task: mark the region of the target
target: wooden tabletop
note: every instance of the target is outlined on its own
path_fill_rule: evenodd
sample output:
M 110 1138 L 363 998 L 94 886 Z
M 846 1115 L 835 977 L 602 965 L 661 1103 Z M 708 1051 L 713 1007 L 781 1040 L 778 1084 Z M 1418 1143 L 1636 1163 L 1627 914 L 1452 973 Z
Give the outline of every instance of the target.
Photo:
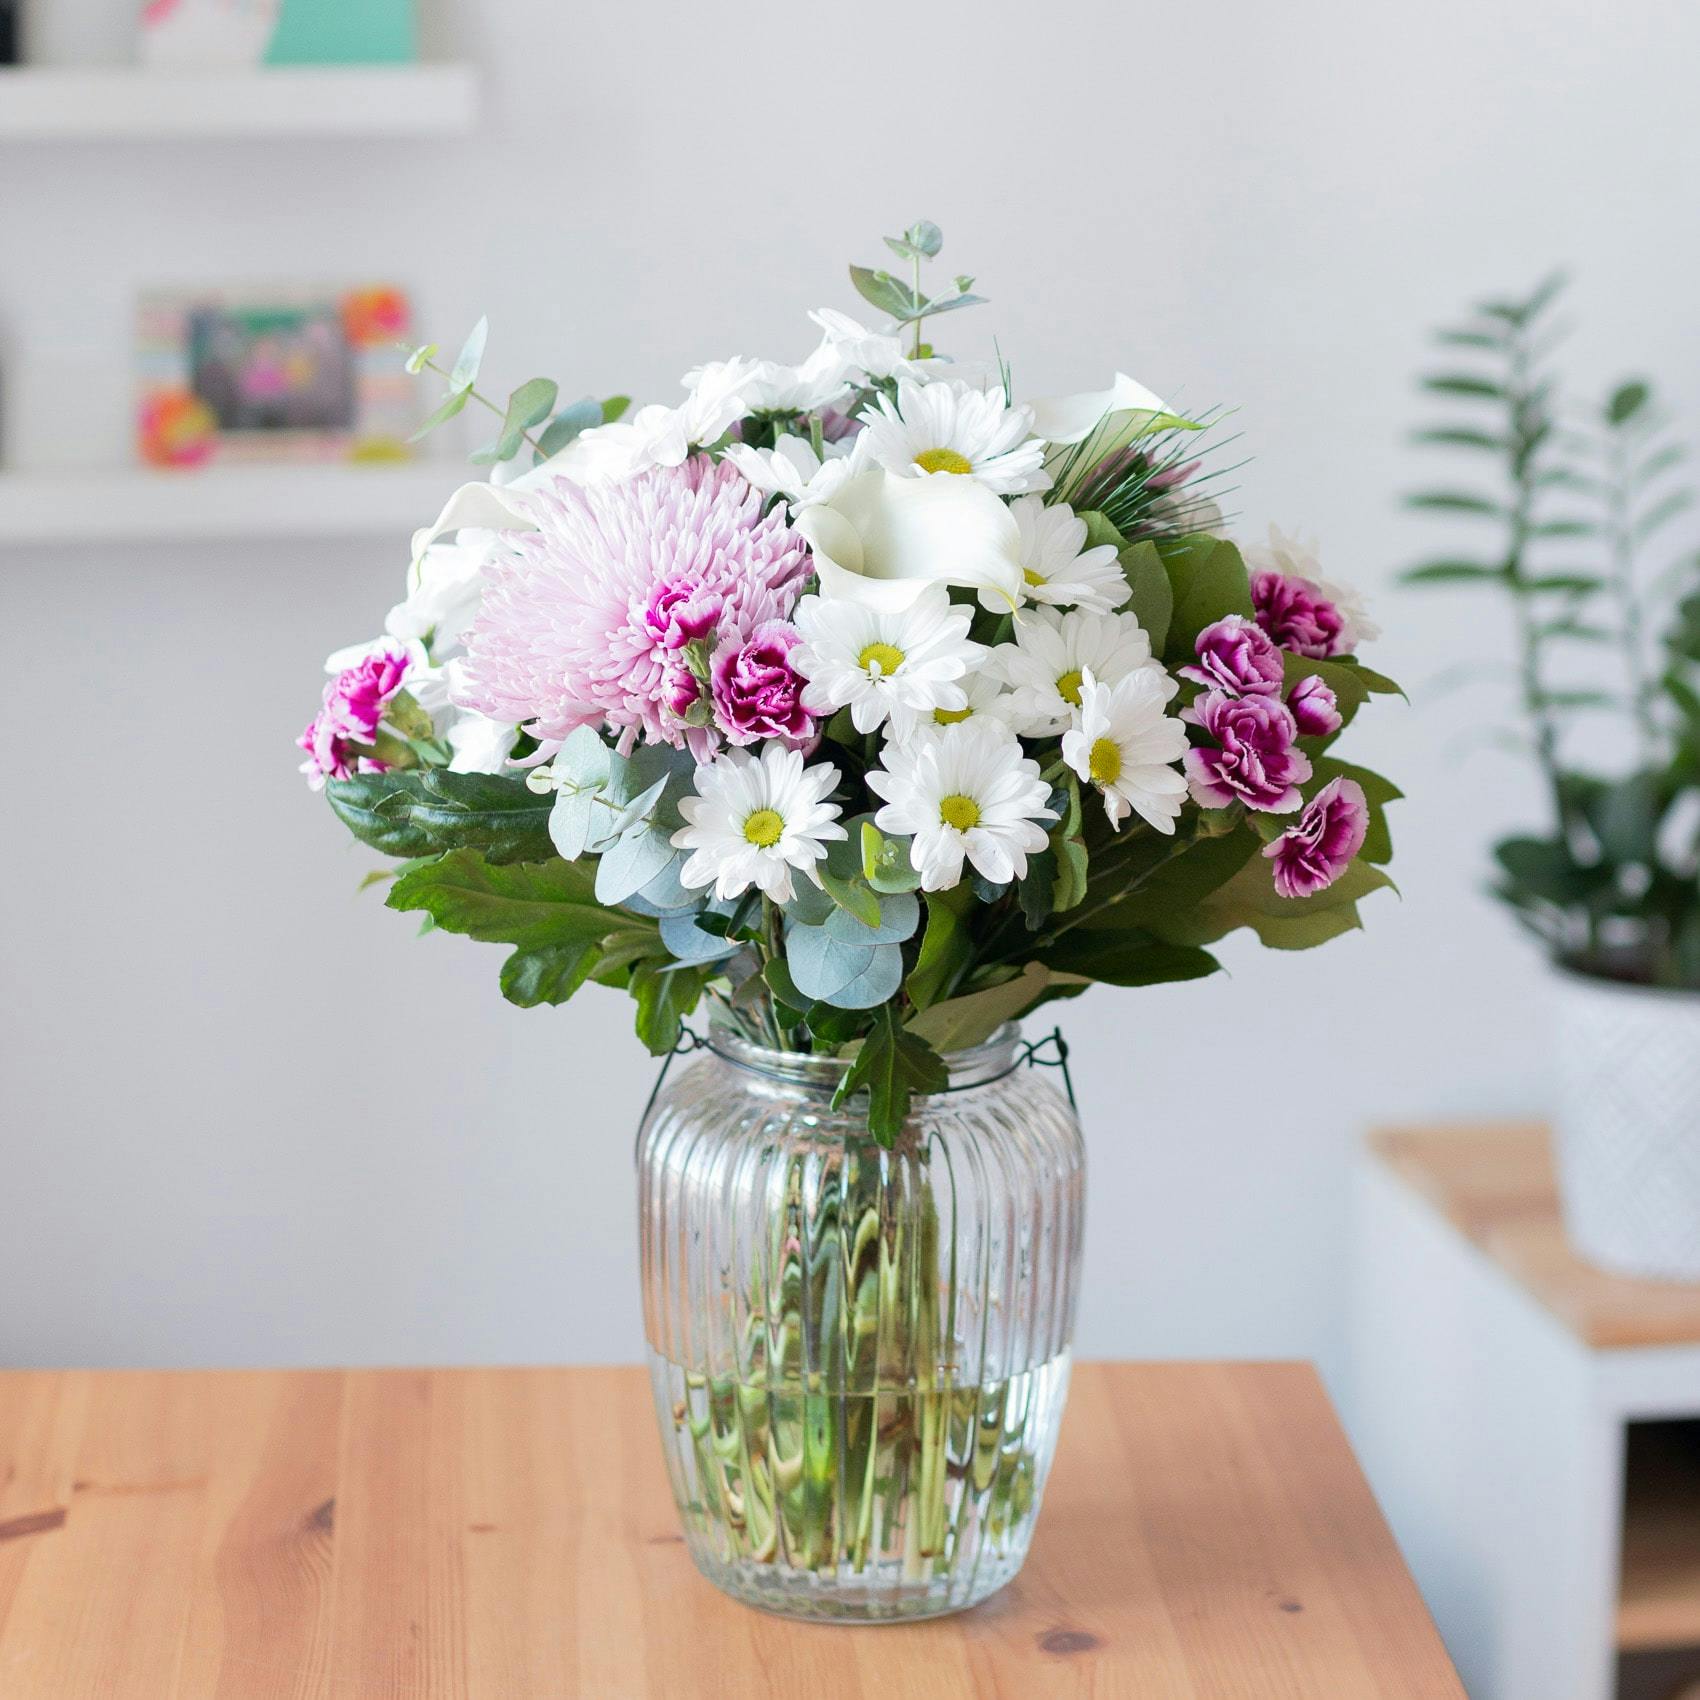
M 1033 1553 L 1019 1580 L 973 1612 L 925 1624 L 852 1628 L 793 1624 L 734 1604 L 697 1577 L 680 1541 L 641 1370 L 586 1370 L 0 1374 L 0 1693 L 7 1700 L 167 1700 L 171 1697 L 538 1700 L 760 1700 L 761 1696 L 949 1700 L 1140 1696 L 1142 1700 L 1462 1700 L 1462 1691 L 1313 1372 L 1304 1365 L 1083 1365 L 1079 1368 Z
M 1611 1348 L 1700 1343 L 1700 1285 L 1642 1280 L 1608 1274 L 1581 1259 L 1568 1244 L 1561 1217 L 1549 1131 L 1538 1124 L 1471 1124 L 1383 1131 L 1371 1136 L 1371 1148 L 1389 1167 L 1589 1346 Z

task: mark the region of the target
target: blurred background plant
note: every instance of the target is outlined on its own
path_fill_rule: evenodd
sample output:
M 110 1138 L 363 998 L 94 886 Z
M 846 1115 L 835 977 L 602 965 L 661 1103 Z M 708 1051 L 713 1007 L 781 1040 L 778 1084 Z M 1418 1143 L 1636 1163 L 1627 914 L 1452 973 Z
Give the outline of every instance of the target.
M 1455 405 L 1457 414 L 1415 431 L 1417 444 L 1451 451 L 1480 476 L 1469 485 L 1424 489 L 1407 498 L 1409 506 L 1470 525 L 1485 539 L 1479 550 L 1425 561 L 1402 575 L 1408 584 L 1477 587 L 1507 599 L 1516 652 L 1510 663 L 1455 669 L 1451 678 L 1502 675 L 1514 691 L 1523 725 L 1504 737 L 1538 764 L 1551 805 L 1545 830 L 1499 840 L 1494 891 L 1559 962 L 1579 971 L 1643 984 L 1700 989 L 1700 560 L 1673 547 L 1669 527 L 1693 502 L 1682 470 L 1686 454 L 1645 380 L 1624 381 L 1593 407 L 1576 408 L 1565 398 L 1552 359 L 1564 331 L 1554 312 L 1563 281 L 1555 276 L 1521 301 L 1489 301 L 1434 337 L 1450 358 L 1420 381 L 1425 392 Z M 1600 773 L 1583 763 L 1604 753 Z

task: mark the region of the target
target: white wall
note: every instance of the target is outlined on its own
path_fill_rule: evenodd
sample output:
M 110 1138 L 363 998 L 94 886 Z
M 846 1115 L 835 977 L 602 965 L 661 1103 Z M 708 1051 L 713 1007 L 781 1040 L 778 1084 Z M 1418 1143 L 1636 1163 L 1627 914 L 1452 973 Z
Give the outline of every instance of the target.
M 1424 541 L 1393 495 L 1420 472 L 1403 445 L 1422 328 L 1475 292 L 1524 287 L 1556 260 L 1575 268 L 1576 364 L 1591 381 L 1646 367 L 1697 414 L 1694 65 L 1700 12 L 1646 3 L 1444 0 L 1397 10 L 1345 0 L 1134 6 L 638 6 L 613 0 L 470 0 L 452 27 L 488 69 L 488 127 L 470 142 L 60 146 L 0 154 L 0 313 L 8 442 L 20 462 L 110 461 L 125 450 L 129 302 L 143 281 L 399 277 L 446 342 L 487 309 L 497 378 L 555 371 L 569 390 L 667 396 L 685 366 L 734 351 L 800 355 L 809 305 L 851 305 L 843 263 L 879 258 L 878 234 L 926 215 L 995 304 L 949 326 L 964 353 L 997 336 L 1028 394 L 1092 383 L 1117 364 L 1192 403 L 1235 402 L 1251 450 L 1236 502 L 1250 526 L 1297 521 L 1323 534 L 1326 564 L 1372 589 L 1391 633 L 1375 657 L 1419 698 L 1366 718 L 1349 748 L 1407 785 L 1397 824 L 1404 900 L 1376 899 L 1368 932 L 1306 957 L 1228 950 L 1232 978 L 1153 992 L 1100 991 L 1066 1010 L 1095 1167 L 1082 1345 L 1089 1353 L 1337 1355 L 1348 1148 L 1375 1119 L 1524 1111 L 1543 1102 L 1545 1019 L 1538 967 L 1478 889 L 1484 841 L 1532 803 L 1531 789 L 1497 756 L 1461 757 L 1452 741 L 1487 703 L 1422 704 L 1423 681 L 1494 634 L 1469 601 L 1393 594 L 1389 577 Z M 564 1012 L 515 1012 L 498 998 L 495 950 L 413 931 L 353 885 L 371 863 L 299 784 L 289 743 L 314 703 L 321 654 L 374 631 L 403 567 L 403 539 L 388 549 L 261 546 L 0 552 L 5 734 L 0 746 L 0 1364 L 626 1359 L 639 1347 L 628 1153 L 653 1066 L 630 1036 L 627 1001 L 593 988 Z M 101 0 L 52 0 L 54 45 L 117 40 Z

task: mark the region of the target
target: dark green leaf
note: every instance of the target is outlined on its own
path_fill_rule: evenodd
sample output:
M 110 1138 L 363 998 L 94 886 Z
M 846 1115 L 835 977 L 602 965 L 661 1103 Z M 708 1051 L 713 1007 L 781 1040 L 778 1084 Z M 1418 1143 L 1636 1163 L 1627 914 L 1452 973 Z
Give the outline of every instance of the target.
M 1464 560 L 1447 559 L 1428 562 L 1404 571 L 1400 576 L 1401 582 L 1408 584 L 1435 583 L 1485 582 L 1505 583 L 1507 577 L 1503 568 Z
M 1202 533 L 1155 544 L 1172 590 L 1173 608 L 1163 652 L 1167 659 L 1192 658 L 1198 632 L 1231 613 L 1253 618 L 1248 575 L 1238 549 L 1231 542 Z
M 840 1107 L 859 1092 L 868 1092 L 868 1128 L 878 1143 L 890 1149 L 906 1122 L 913 1095 L 944 1091 L 949 1075 L 942 1059 L 925 1040 L 899 1027 L 894 1009 L 886 1003 L 876 1011 L 873 1024 L 834 1095 L 833 1106 Z
M 1602 586 L 1603 581 L 1597 576 L 1581 573 L 1557 573 L 1527 577 L 1520 581 L 1520 588 L 1531 592 L 1581 594 L 1597 590 Z
M 948 998 L 972 960 L 972 944 L 964 918 L 972 903 L 972 893 L 965 884 L 949 891 L 924 893 L 927 920 L 917 961 L 904 986 L 911 1002 L 918 1011 Z
M 444 769 L 389 771 L 326 782 L 325 795 L 334 813 L 360 841 L 393 856 L 420 857 L 456 848 L 476 849 L 492 864 L 545 859 L 553 853 L 548 828 L 553 798 L 533 793 L 515 776 L 452 773 Z
M 1504 510 L 1499 503 L 1489 498 L 1472 493 L 1451 491 L 1426 491 L 1406 496 L 1406 506 L 1413 509 L 1457 513 L 1498 518 L 1503 516 Z
M 1447 373 L 1428 376 L 1422 380 L 1423 387 L 1430 392 L 1475 399 L 1505 400 L 1507 393 L 1502 385 L 1492 379 L 1470 374 Z
M 512 952 L 503 964 L 500 976 L 500 990 L 509 1002 L 525 1008 L 564 1003 L 579 989 L 599 962 L 603 950 L 595 940 Z
M 669 1055 L 678 1045 L 683 1019 L 695 1009 L 704 986 L 715 970 L 711 967 L 678 965 L 644 962 L 632 970 L 628 986 L 637 1004 L 635 1023 L 637 1035 L 653 1056 Z
M 1168 944 L 1138 930 L 1096 930 L 1081 928 L 1070 931 L 1042 951 L 1040 959 L 1050 968 L 1126 988 L 1203 978 L 1218 971 L 1221 965 L 1207 951 L 1192 947 Z
M 1130 597 L 1123 610 L 1134 615 L 1147 635 L 1154 655 L 1164 654 L 1174 610 L 1175 596 L 1163 559 L 1153 542 L 1143 541 L 1123 547 L 1119 552 L 1120 564 L 1130 587 Z
M 889 273 L 853 265 L 849 269 L 851 280 L 858 292 L 876 308 L 896 318 L 903 319 L 913 314 L 920 304 L 911 288 Z
M 1615 427 L 1625 423 L 1641 412 L 1650 398 L 1650 387 L 1645 381 L 1633 380 L 1621 385 L 1610 397 L 1606 409 L 1606 418 L 1609 424 Z
M 1510 446 L 1506 438 L 1487 432 L 1463 427 L 1434 427 L 1416 430 L 1412 435 L 1412 440 L 1419 444 L 1478 449 L 1498 453 L 1505 453 Z

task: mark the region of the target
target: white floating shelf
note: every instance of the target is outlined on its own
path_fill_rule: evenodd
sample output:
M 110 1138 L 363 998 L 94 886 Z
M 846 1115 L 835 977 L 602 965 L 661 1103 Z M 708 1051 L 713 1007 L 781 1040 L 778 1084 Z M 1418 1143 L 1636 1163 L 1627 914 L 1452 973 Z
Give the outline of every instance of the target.
M 255 136 L 415 136 L 461 134 L 473 128 L 478 108 L 478 79 L 469 64 L 442 63 L 388 66 L 280 67 L 238 71 L 185 71 L 114 67 L 80 69 L 24 66 L 0 69 L 0 139 L 154 139 Z
M 369 466 L 295 464 L 167 471 L 15 472 L 0 474 L 0 554 L 22 546 L 160 542 L 165 541 L 390 537 L 394 550 L 405 550 L 411 532 L 430 521 L 468 471 L 457 463 L 438 460 L 414 464 Z

